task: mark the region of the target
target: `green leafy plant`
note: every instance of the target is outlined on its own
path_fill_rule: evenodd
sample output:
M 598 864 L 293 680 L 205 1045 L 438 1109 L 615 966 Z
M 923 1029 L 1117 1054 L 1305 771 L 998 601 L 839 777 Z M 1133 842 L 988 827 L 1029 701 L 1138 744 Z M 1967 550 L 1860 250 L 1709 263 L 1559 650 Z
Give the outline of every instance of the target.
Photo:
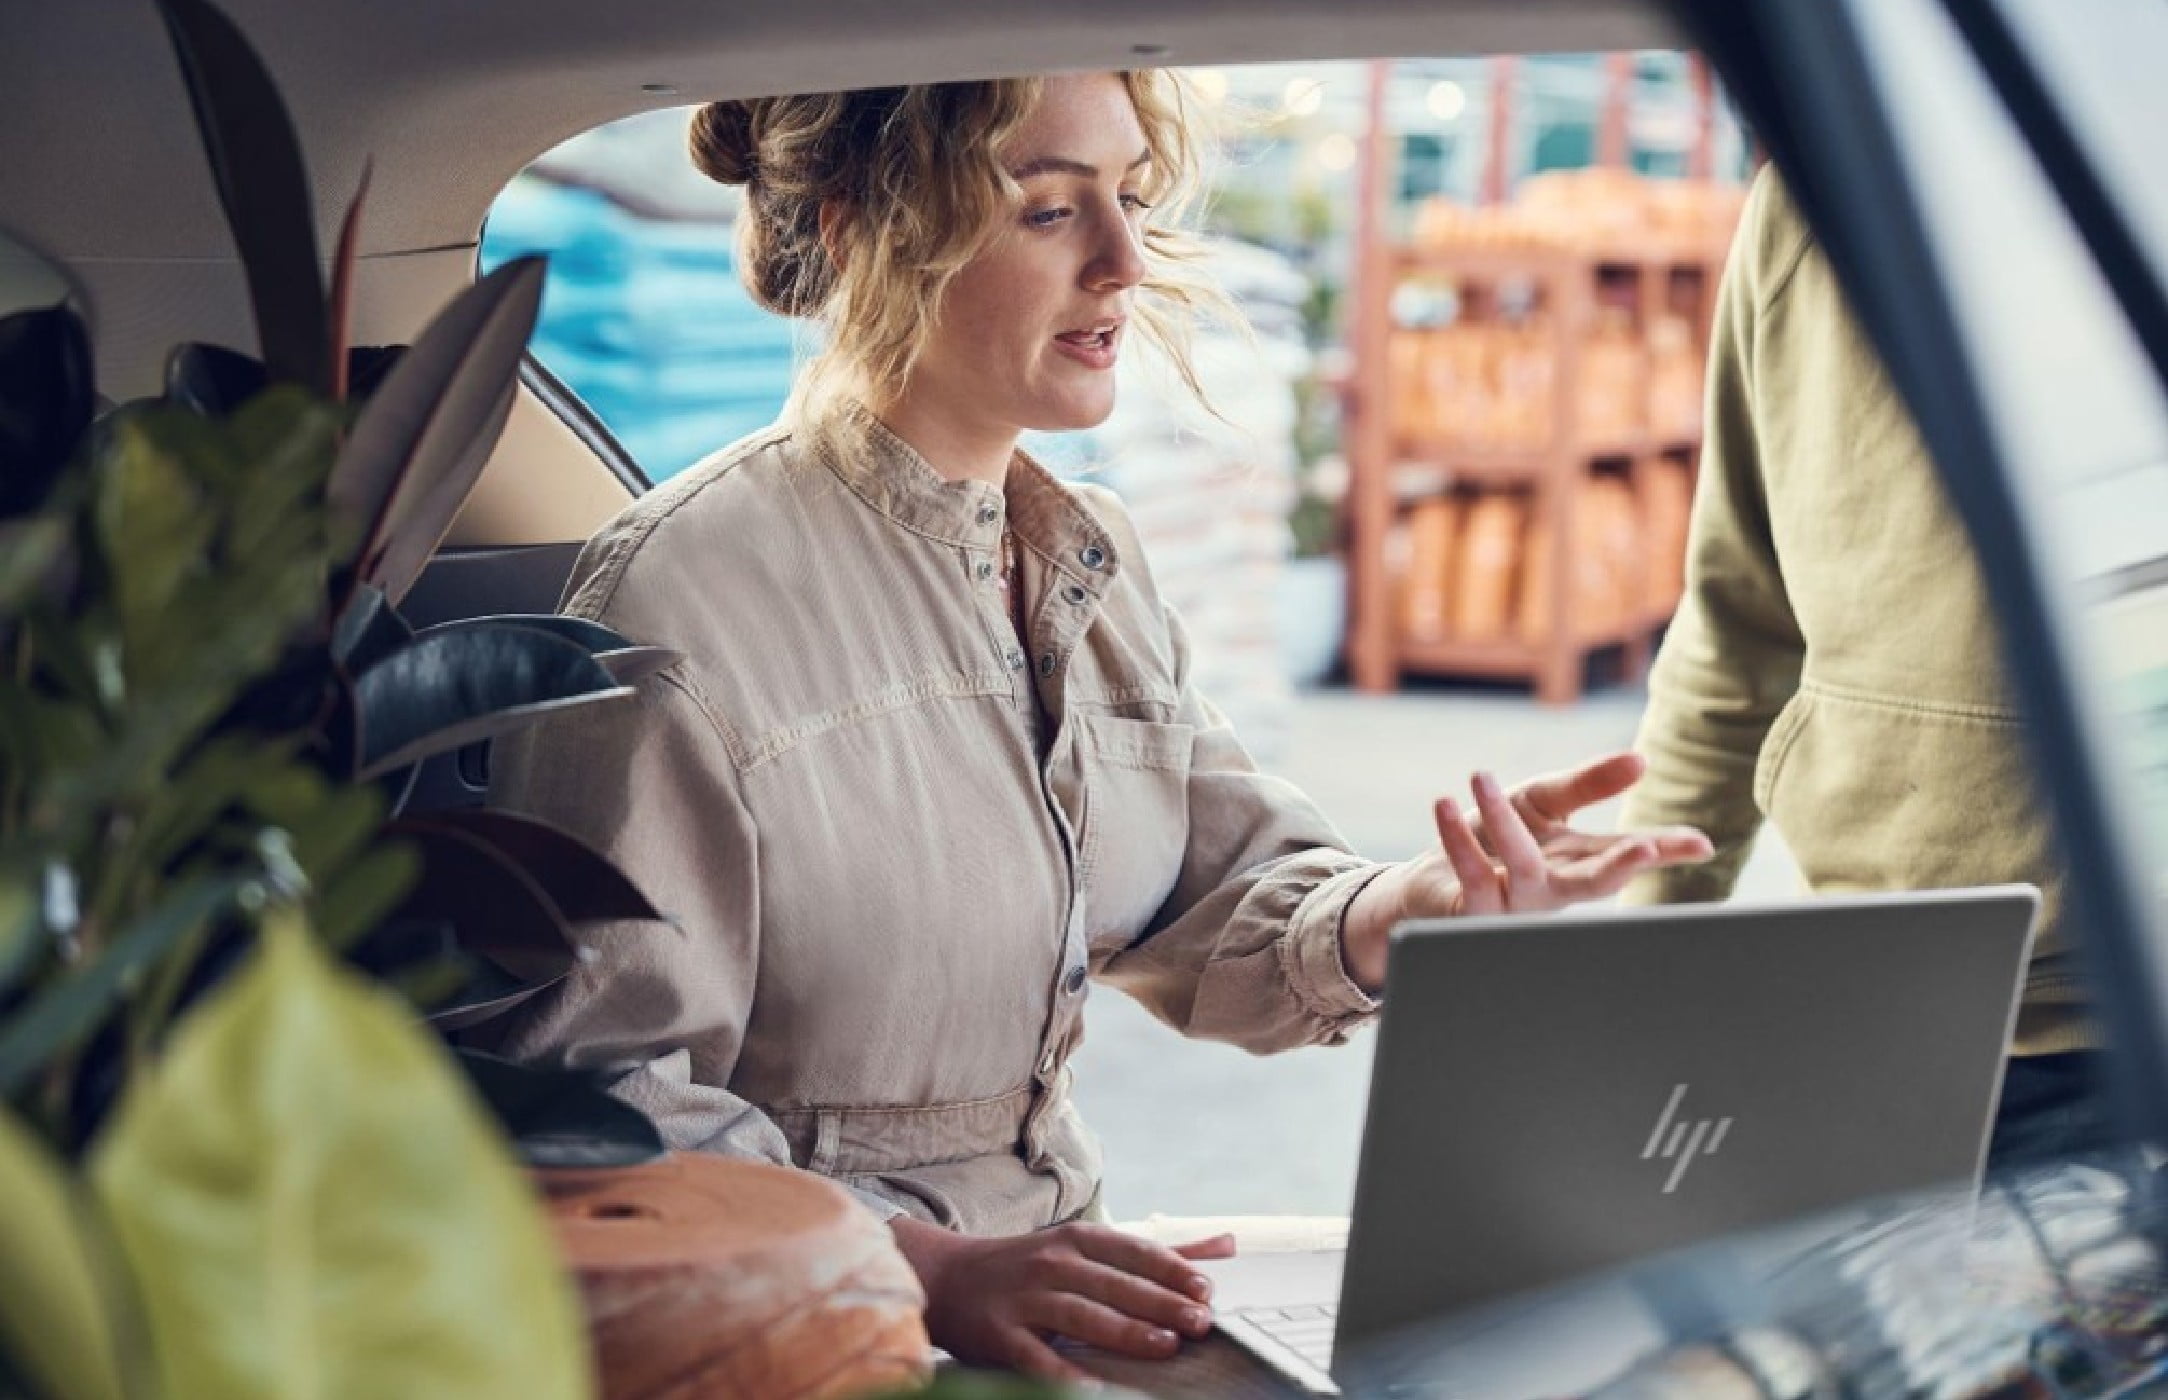
M 660 1152 L 654 1127 L 591 1081 L 473 1059 L 465 1077 L 415 1007 L 456 1025 L 499 1013 L 567 974 L 577 922 L 658 917 L 623 874 L 562 832 L 503 813 L 397 815 L 420 763 L 565 705 L 611 699 L 674 656 L 569 618 L 488 618 L 417 631 L 396 610 L 475 482 L 509 412 L 542 281 L 537 260 L 508 264 L 453 301 L 411 347 L 347 347 L 343 325 L 363 196 L 349 209 L 328 290 L 318 269 L 311 191 L 283 102 L 239 30 L 203 0 L 160 0 L 249 284 L 263 358 L 191 344 L 169 358 L 163 394 L 96 416 L 88 334 L 65 304 L 0 320 L 0 1102 L 0 1391 L 53 1397 L 325 1391 L 579 1394 L 587 1380 L 576 1312 L 510 1148 L 537 1162 L 633 1162 Z M 494 1102 L 513 1138 L 491 1127 L 479 1101 Z

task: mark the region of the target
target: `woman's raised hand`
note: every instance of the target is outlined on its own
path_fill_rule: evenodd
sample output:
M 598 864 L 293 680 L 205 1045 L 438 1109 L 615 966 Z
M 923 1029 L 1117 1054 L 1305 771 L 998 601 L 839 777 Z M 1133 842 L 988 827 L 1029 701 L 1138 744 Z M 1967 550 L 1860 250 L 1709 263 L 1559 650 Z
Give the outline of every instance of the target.
M 1235 1240 L 1226 1235 L 1170 1248 L 1100 1224 L 1070 1223 L 1019 1236 L 978 1240 L 899 1216 L 890 1227 L 927 1293 L 926 1323 L 933 1342 L 965 1363 L 998 1366 L 1049 1379 L 1078 1381 L 1090 1379 L 1049 1344 L 1058 1336 L 1112 1352 L 1148 1359 L 1173 1357 L 1183 1337 L 1200 1338 L 1211 1329 L 1210 1282 L 1187 1261 L 1232 1256 Z
M 1686 826 L 1599 835 L 1578 830 L 1568 823 L 1579 810 L 1620 795 L 1639 779 L 1645 765 L 1638 755 L 1621 752 L 1565 772 L 1534 779 L 1508 791 L 1487 772 L 1473 778 L 1474 814 L 1452 797 L 1439 797 L 1433 808 L 1439 847 L 1382 873 L 1360 893 L 1344 919 L 1343 951 L 1351 975 L 1373 990 L 1383 983 L 1387 938 L 1393 925 L 1407 918 L 1546 911 L 1617 894 L 1634 876 L 1651 868 L 1707 860 L 1714 850 L 1706 835 Z

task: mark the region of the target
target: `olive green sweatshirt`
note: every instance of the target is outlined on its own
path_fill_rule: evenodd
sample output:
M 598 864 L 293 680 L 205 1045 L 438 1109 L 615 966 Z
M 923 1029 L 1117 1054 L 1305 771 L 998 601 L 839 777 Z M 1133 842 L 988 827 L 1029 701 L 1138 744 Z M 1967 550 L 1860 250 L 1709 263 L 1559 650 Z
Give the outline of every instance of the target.
M 1638 746 L 1650 763 L 1624 814 L 1628 824 L 1692 823 L 1708 832 L 1718 852 L 1709 864 L 1643 876 L 1627 893 L 1631 903 L 1725 899 L 1765 818 L 1774 824 L 1817 893 L 2034 882 L 2046 896 L 2016 1040 L 2019 1054 L 2098 1045 L 2084 1009 L 2064 920 L 2063 884 L 1977 561 L 1908 414 L 1848 311 L 1834 276 L 1784 187 L 1766 170 L 1751 193 L 1723 279 L 1711 342 L 1706 437 L 1690 527 L 1687 591 L 1655 664 Z

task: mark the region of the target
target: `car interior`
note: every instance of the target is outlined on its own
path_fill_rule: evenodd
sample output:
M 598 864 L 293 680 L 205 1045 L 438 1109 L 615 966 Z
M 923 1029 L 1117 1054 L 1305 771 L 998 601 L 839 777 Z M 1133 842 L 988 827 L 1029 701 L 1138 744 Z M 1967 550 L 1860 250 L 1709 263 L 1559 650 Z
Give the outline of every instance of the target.
M 1346 0 L 1204 0 L 1056 5 L 997 0 L 753 0 L 602 6 L 555 1 L 229 0 L 225 7 L 260 48 L 292 107 L 315 188 L 323 247 L 368 171 L 353 314 L 356 344 L 405 343 L 475 274 L 482 225 L 498 192 L 536 157 L 571 136 L 636 113 L 714 99 L 1044 71 L 1402 56 L 1695 48 L 1707 54 L 1762 144 L 1787 174 L 1915 413 L 1989 569 L 2089 938 L 2086 950 L 2135 1125 L 2168 1142 L 2168 704 L 2162 636 L 2168 626 L 2168 177 L 2152 134 L 2168 129 L 2168 94 L 2137 56 L 2168 51 L 2168 9 L 2094 0 Z M 115 398 L 155 392 L 166 348 L 182 340 L 250 345 L 249 300 L 156 10 L 147 0 L 77 0 L 0 10 L 0 311 L 70 296 L 91 321 L 100 383 Z M 638 467 L 563 385 L 531 363 L 509 423 L 464 513 L 406 605 L 413 622 L 554 609 L 581 542 L 644 489 Z M 484 800 L 487 750 L 478 746 L 429 766 L 416 802 L 440 807 Z

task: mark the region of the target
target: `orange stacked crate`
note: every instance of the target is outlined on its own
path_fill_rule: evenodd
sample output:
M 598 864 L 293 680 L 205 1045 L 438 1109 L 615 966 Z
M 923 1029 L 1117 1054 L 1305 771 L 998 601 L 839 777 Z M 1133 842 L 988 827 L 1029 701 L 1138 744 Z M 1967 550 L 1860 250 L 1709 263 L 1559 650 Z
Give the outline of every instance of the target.
M 1591 652 L 1620 648 L 1627 672 L 1637 674 L 1678 600 L 1692 468 L 1701 433 L 1701 381 L 1715 281 L 1740 198 L 1736 187 L 1593 170 L 1531 178 L 1513 204 L 1472 210 L 1437 201 L 1419 210 L 1408 242 L 1365 249 L 1360 294 L 1350 516 L 1356 595 L 1349 650 L 1352 676 L 1363 689 L 1388 689 L 1409 673 L 1528 680 L 1546 702 L 1575 699 Z

